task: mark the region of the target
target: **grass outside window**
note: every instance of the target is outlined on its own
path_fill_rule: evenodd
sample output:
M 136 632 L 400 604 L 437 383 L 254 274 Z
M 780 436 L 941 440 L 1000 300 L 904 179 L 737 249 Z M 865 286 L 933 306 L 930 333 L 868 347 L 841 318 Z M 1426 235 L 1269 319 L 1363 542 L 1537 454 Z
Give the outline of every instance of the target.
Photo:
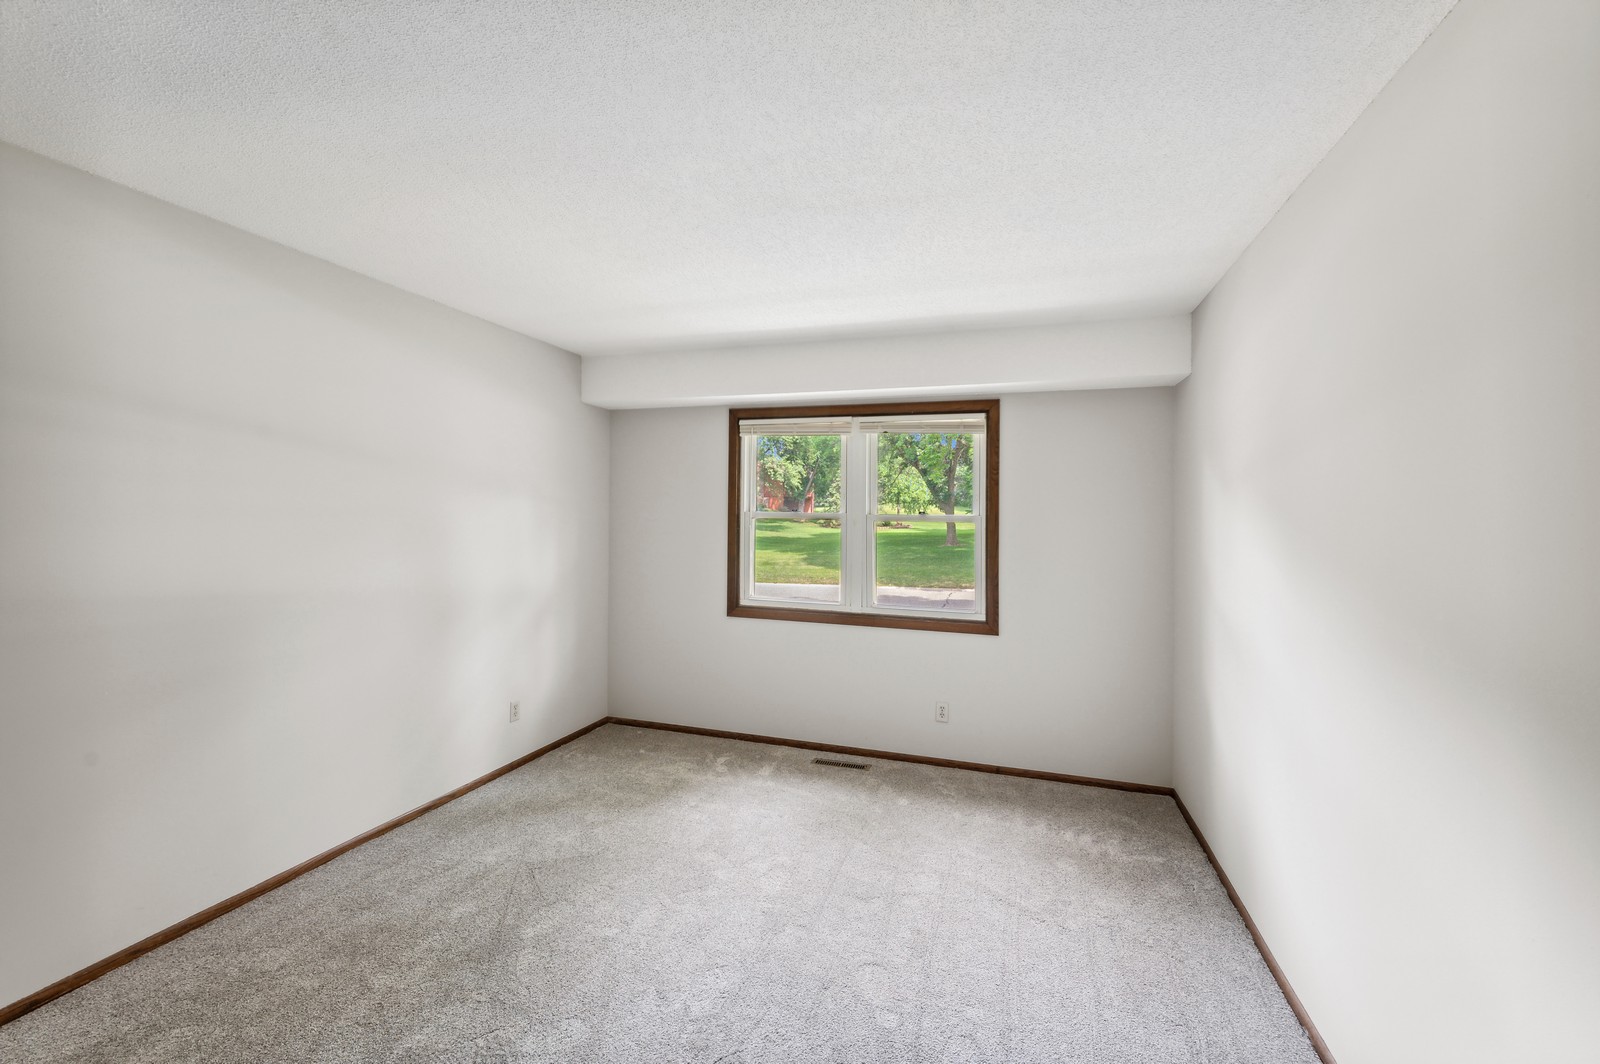
M 947 589 L 972 588 L 974 569 L 974 529 L 970 522 L 957 523 L 957 546 L 945 546 L 946 526 L 943 522 L 921 522 L 898 526 L 877 526 L 877 576 L 879 585 Z M 786 520 L 763 520 L 755 549 L 755 577 L 758 582 L 780 584 L 836 584 L 840 580 L 839 532 L 814 522 Z

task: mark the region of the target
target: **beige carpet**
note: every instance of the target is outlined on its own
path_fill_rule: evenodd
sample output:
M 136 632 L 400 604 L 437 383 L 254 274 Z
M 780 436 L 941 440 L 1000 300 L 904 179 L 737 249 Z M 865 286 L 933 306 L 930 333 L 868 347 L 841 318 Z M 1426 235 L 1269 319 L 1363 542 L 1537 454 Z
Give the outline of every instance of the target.
M 875 760 L 867 771 L 818 766 L 805 751 L 609 725 L 344 857 L 1 1029 L 0 1061 L 33 1062 L 636 1062 L 1006 1062 L 1315 1064 L 1315 1055 L 1170 798 Z

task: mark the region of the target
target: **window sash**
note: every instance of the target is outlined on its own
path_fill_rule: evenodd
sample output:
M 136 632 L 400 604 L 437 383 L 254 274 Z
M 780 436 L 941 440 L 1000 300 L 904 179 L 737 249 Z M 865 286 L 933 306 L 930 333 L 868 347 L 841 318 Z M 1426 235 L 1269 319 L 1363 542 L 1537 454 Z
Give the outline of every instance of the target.
M 986 621 L 986 550 L 987 418 L 984 414 L 960 414 L 948 416 L 868 417 L 805 419 L 741 419 L 739 423 L 741 506 L 739 525 L 739 603 L 746 605 L 792 609 L 979 622 Z M 931 610 L 877 603 L 876 528 L 881 520 L 970 524 L 974 530 L 974 607 L 972 611 Z M 972 435 L 972 513 L 963 514 L 898 514 L 881 512 L 878 507 L 878 435 L 883 432 L 919 432 Z M 762 596 L 756 593 L 754 566 L 755 520 L 840 521 L 840 602 L 834 603 Z M 841 437 L 841 485 L 842 511 L 816 512 L 757 510 L 758 486 L 757 437 L 836 434 Z
M 911 423 L 904 419 L 860 419 L 873 425 L 869 435 L 869 458 L 866 472 L 869 478 L 865 535 L 865 569 L 862 608 L 864 612 L 889 615 L 932 616 L 954 617 L 979 621 L 985 618 L 985 553 L 984 488 L 986 483 L 984 419 L 980 416 L 977 420 L 981 429 L 964 433 L 972 435 L 972 513 L 967 515 L 925 514 L 916 515 L 885 513 L 880 509 L 878 473 L 879 462 L 878 445 L 880 432 L 907 430 L 897 427 Z M 968 611 L 923 610 L 913 607 L 878 603 L 877 554 L 876 527 L 880 520 L 951 523 L 970 523 L 974 530 L 974 610 Z M 897 426 L 892 429 L 881 427 L 887 424 Z

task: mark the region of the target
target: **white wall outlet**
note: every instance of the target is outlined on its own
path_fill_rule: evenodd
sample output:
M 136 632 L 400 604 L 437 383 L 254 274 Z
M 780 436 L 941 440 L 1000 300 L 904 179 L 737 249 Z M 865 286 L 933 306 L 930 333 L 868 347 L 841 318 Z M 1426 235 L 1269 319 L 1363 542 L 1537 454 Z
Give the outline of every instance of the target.
M 935 702 L 935 721 L 939 723 L 949 723 L 950 719 L 950 702 L 942 701 Z
M 520 720 L 520 702 L 511 702 L 509 710 L 509 721 L 514 723 Z

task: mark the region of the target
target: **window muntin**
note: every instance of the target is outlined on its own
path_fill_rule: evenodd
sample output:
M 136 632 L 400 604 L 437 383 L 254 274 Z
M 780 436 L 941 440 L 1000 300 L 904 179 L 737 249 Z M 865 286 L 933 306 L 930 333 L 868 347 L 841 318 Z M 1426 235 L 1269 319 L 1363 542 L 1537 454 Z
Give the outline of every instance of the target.
M 989 435 L 998 419 L 998 402 L 842 408 L 812 416 L 794 416 L 788 411 L 733 411 L 732 497 L 738 509 L 730 515 L 730 614 L 995 633 L 993 581 L 995 520 L 987 509 L 994 486 L 988 467 L 997 459 L 997 442 Z

